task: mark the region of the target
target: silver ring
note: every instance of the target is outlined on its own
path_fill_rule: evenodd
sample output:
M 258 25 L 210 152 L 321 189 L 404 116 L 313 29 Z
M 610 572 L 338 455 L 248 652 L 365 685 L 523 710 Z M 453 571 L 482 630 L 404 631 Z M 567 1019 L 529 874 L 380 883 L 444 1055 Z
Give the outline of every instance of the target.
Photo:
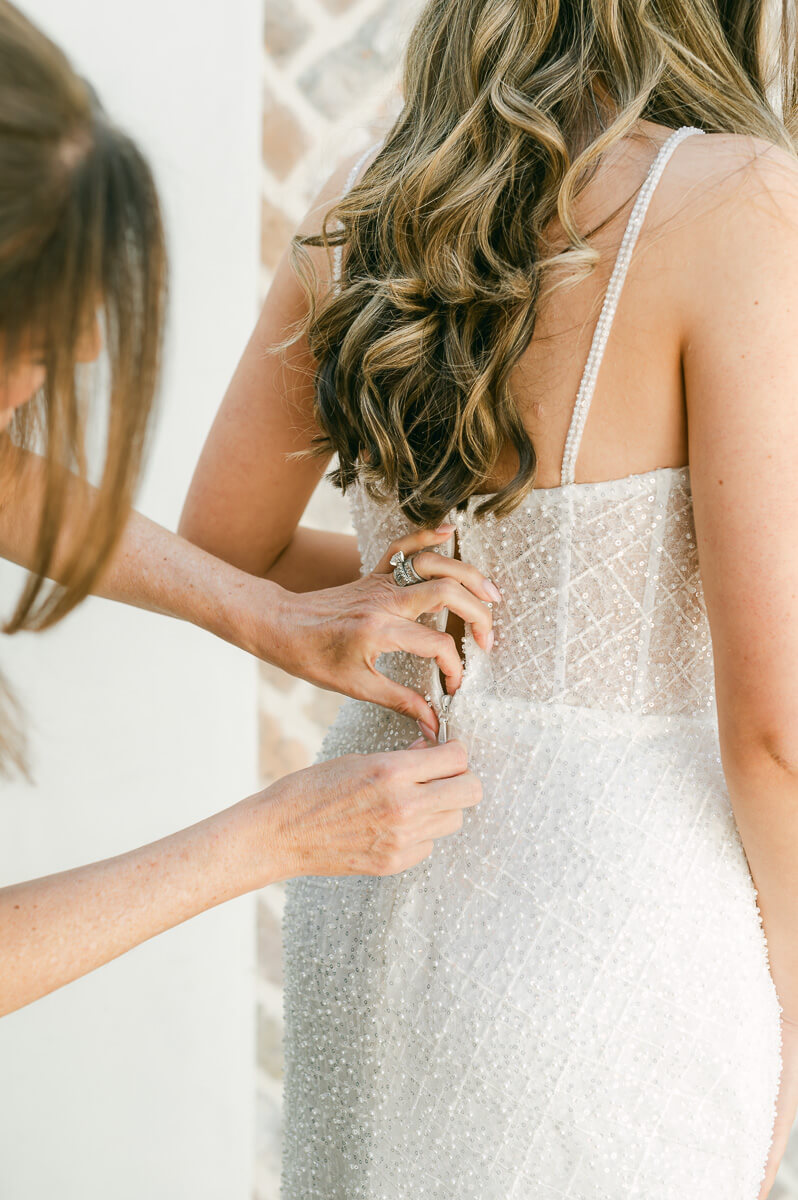
M 394 567 L 393 574 L 394 580 L 398 586 L 409 586 L 426 581 L 416 570 L 413 564 L 413 556 L 406 558 L 404 551 L 400 550 L 390 557 L 389 564 Z

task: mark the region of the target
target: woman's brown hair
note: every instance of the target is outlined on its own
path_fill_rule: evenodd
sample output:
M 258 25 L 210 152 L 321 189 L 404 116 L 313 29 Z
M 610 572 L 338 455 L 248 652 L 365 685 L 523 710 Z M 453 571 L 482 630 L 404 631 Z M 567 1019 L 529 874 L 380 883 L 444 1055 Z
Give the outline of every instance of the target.
M 150 168 L 133 141 L 108 119 L 90 85 L 77 75 L 62 52 L 11 4 L 0 0 L 0 337 L 5 370 L 33 345 L 46 370 L 41 394 L 19 409 L 0 443 L 9 453 L 0 462 L 13 464 L 18 448 L 35 450 L 46 458 L 46 492 L 40 514 L 35 565 L 4 631 L 41 630 L 54 625 L 88 594 L 111 555 L 124 524 L 139 474 L 158 375 L 166 286 L 166 254 L 159 202 Z M 70 470 L 86 477 L 90 472 L 98 487 L 69 561 L 59 567 L 61 584 L 45 587 L 59 540 Z M 79 366 L 81 340 L 97 318 L 105 347 L 97 366 Z M 96 384 L 108 395 L 107 411 L 97 434 Z M 102 454 L 89 453 L 88 445 L 99 436 Z
M 317 452 L 339 456 L 332 480 L 345 489 L 359 478 L 373 496 L 395 496 L 411 521 L 435 526 L 470 496 L 485 491 L 503 449 L 514 448 L 517 466 L 513 480 L 477 507 L 476 514 L 509 512 L 534 483 L 537 454 L 510 394 L 509 377 L 533 335 L 545 275 L 546 289 L 585 277 L 600 257 L 572 216 L 575 200 L 605 153 L 643 119 L 672 127 L 691 125 L 713 132 L 755 135 L 794 153 L 796 129 L 796 26 L 793 0 L 771 4 L 763 0 L 427 0 L 410 38 L 404 66 L 403 109 L 358 183 L 327 212 L 320 235 L 294 238 L 293 265 L 309 296 L 310 314 L 298 335 L 306 333 L 316 364 Z M 342 286 L 318 300 L 318 278 L 305 246 L 344 247 Z M 566 236 L 566 248 L 552 251 L 544 236 L 555 218 Z

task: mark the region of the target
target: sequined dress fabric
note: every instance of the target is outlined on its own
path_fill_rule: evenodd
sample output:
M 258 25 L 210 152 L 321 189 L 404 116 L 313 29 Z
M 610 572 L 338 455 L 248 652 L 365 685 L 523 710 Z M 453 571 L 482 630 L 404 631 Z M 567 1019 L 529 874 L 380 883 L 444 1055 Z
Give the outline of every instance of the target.
M 696 551 L 689 468 L 666 468 L 599 483 L 574 483 L 576 454 L 613 315 L 648 201 L 671 153 L 694 129 L 685 126 L 664 142 L 638 196 L 616 261 L 575 406 L 558 488 L 535 489 L 510 516 L 475 518 L 476 499 L 454 514 L 461 556 L 495 581 L 505 597 L 495 616 L 496 645 L 488 656 L 467 636 L 465 679 L 452 704 L 451 734 L 465 742 L 485 793 L 457 834 L 438 840 L 430 857 L 398 876 L 304 877 L 288 883 L 284 918 L 285 1052 L 283 1200 L 757 1200 L 770 1145 L 781 1064 L 779 1010 L 753 884 L 725 785 L 718 742 L 711 643 Z M 404 747 L 418 735 L 412 722 L 373 705 L 347 700 L 325 741 L 321 757 Z M 410 526 L 395 503 L 376 503 L 357 488 L 350 502 L 366 572 Z M 399 653 L 379 663 L 393 677 L 428 691 L 429 665 Z

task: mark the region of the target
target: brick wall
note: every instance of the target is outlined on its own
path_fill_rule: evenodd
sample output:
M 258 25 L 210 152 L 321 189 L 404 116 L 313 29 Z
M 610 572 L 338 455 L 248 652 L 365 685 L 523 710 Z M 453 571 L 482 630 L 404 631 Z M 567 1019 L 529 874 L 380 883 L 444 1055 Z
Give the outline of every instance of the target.
M 398 109 L 397 75 L 402 46 L 421 0 L 265 0 L 264 43 L 262 251 L 264 293 L 296 223 L 339 158 L 366 147 L 381 135 Z M 257 1091 L 257 1158 L 255 1166 L 255 1200 L 278 1200 L 281 1137 L 282 1007 L 280 929 L 283 889 L 277 885 L 263 891 L 258 898 Z M 263 784 L 310 763 L 341 699 L 267 667 L 262 667 L 260 697 L 260 762 Z M 314 527 L 350 531 L 346 508 L 339 494 L 324 482 L 313 499 L 306 518 Z M 798 1172 L 785 1169 L 769 1200 L 798 1200 Z M 798 1143 L 792 1157 L 798 1164 Z

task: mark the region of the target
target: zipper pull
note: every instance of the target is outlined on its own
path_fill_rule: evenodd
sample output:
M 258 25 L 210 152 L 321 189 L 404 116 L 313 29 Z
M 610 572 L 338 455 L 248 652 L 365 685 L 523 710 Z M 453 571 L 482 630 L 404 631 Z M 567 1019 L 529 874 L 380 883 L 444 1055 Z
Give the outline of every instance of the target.
M 440 703 L 438 707 L 439 731 L 437 740 L 438 744 L 445 744 L 448 740 L 448 726 L 450 718 L 450 713 L 451 703 L 453 698 L 450 694 L 444 693 L 441 697 Z

